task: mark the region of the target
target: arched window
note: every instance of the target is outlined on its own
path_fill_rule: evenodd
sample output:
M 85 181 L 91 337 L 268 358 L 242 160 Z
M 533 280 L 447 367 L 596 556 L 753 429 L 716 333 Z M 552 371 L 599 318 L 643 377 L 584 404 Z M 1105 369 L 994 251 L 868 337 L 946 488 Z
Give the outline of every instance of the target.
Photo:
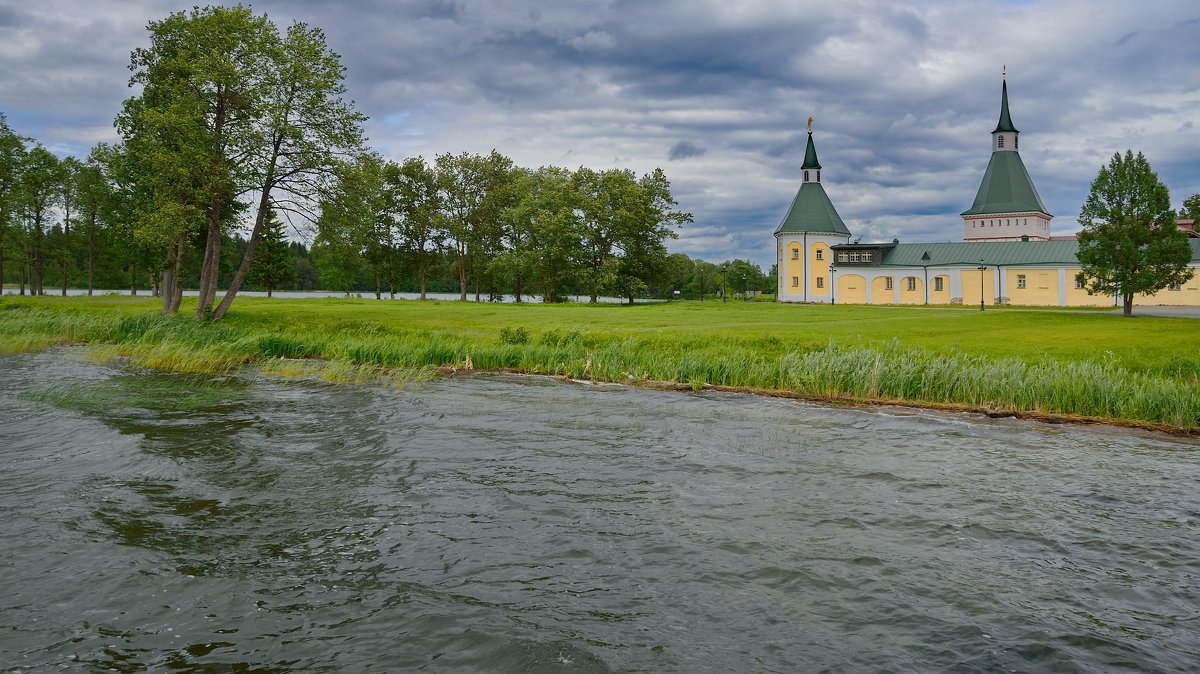
M 807 182 L 809 181 L 809 173 L 806 169 L 804 172 L 804 181 Z
M 998 138 L 998 147 L 1003 149 L 1004 145 L 1004 135 L 1000 135 L 996 138 Z
M 821 174 L 820 170 L 818 170 L 816 175 L 817 179 L 817 183 L 821 181 Z
M 1014 149 L 1018 149 L 1019 147 L 1019 138 L 1018 136 L 1014 136 Z

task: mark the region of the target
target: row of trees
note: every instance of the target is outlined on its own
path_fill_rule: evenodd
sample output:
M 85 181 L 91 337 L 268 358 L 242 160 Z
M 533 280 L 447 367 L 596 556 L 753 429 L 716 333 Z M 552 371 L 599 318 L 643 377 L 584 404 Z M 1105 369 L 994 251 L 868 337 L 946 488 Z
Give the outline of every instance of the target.
M 569 289 L 634 298 L 664 284 L 668 267 L 665 241 L 692 216 L 678 211 L 662 170 L 638 177 L 628 170 L 523 169 L 499 153 L 442 155 L 430 164 L 420 157 L 392 163 L 365 148 L 361 116 L 345 98 L 344 69 L 319 30 L 297 22 L 284 31 L 244 6 L 195 8 L 149 24 L 150 44 L 132 52 L 130 85 L 141 92 L 126 100 L 115 124 L 123 141 L 116 145 L 97 145 L 85 160 L 59 159 L 43 147 L 15 133 L 0 114 L 0 280 L 6 278 L 5 262 L 15 263 L 20 290 L 42 295 L 49 276 L 66 286 L 84 274 L 89 291 L 121 269 L 134 293 L 149 274 L 167 313 L 178 312 L 184 284 L 199 288 L 198 316 L 222 317 L 248 279 L 272 291 L 296 280 L 302 257 L 288 246 L 284 225 L 315 224 L 314 258 L 328 287 L 354 291 L 365 268 L 377 292 L 395 292 L 411 274 L 423 295 L 430 279 L 451 262 L 460 294 L 536 293 L 553 302 Z M 218 302 L 217 286 L 228 288 Z
M 582 288 L 593 302 L 604 293 L 633 299 L 661 287 L 669 268 L 665 241 L 676 236 L 675 227 L 692 220 L 690 214 L 677 211 L 665 176 L 660 169 L 640 177 L 628 170 L 597 171 L 584 167 L 572 171 L 558 167 L 522 168 L 495 151 L 488 154 L 440 154 L 431 164 L 418 156 L 397 164 L 370 153 L 344 167 L 330 199 L 322 204 L 313 254 L 324 272 L 340 272 L 348 290 L 355 268 L 364 264 L 373 276 L 375 293 L 394 292 L 403 278 L 414 274 L 423 297 L 433 257 L 444 253 L 451 257 L 461 299 L 473 290 L 476 299 L 511 290 L 518 301 L 526 294 L 538 294 L 554 302 L 572 290 Z

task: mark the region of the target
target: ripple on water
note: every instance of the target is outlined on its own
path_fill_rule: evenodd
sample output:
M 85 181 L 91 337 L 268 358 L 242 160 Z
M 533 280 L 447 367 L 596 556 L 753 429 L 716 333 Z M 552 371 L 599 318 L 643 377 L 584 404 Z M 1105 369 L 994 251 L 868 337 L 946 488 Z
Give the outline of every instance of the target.
M 215 382 L 94 365 L 59 353 L 0 358 L 0 541 L 0 622 L 5 648 L 31 669 L 79 663 L 98 670 L 315 671 L 402 669 L 517 671 L 1190 671 L 1200 658 L 1196 608 L 1200 603 L 1200 483 L 1194 444 L 1138 433 L 891 410 L 844 410 L 730 394 L 686 395 L 501 376 L 441 380 L 390 390 L 232 378 Z

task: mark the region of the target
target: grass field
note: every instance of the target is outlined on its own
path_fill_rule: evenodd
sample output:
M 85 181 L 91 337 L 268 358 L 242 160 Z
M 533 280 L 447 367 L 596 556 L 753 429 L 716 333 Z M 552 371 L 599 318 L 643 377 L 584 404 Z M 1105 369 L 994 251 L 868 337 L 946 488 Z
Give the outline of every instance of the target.
M 86 343 L 99 357 L 122 356 L 152 367 L 209 373 L 252 364 L 280 374 L 311 374 L 345 382 L 380 377 L 410 377 L 423 368 L 507 369 L 610 381 L 675 382 L 697 388 L 714 385 L 793 394 L 817 399 L 903 402 L 1039 415 L 1066 415 L 1158 425 L 1193 433 L 1200 425 L 1200 358 L 1195 349 L 1200 323 L 1186 318 L 1124 317 L 1110 313 L 992 309 L 845 306 L 699 302 L 640 305 L 517 305 L 424 301 L 239 299 L 226 319 L 215 324 L 157 315 L 158 302 L 148 297 L 37 298 L 7 296 L 0 300 L 0 351 L 20 351 L 73 342 Z M 191 315 L 186 299 L 181 315 Z

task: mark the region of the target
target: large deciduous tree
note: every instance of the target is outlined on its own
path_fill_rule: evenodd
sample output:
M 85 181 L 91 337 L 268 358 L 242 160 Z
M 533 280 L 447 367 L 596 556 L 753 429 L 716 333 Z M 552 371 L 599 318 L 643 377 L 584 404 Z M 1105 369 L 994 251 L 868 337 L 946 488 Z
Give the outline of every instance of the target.
M 32 295 L 43 295 L 46 256 L 44 248 L 49 217 L 61 199 L 62 169 L 60 160 L 39 144 L 26 153 L 19 169 L 20 175 L 18 182 L 18 203 L 25 226 L 25 242 L 29 268 L 30 290 Z
M 1130 149 L 1124 156 L 1117 152 L 1095 179 L 1078 219 L 1084 230 L 1079 234 L 1079 259 L 1082 269 L 1078 276 L 1090 294 L 1114 294 L 1123 298 L 1123 314 L 1130 317 L 1135 294 L 1154 292 L 1189 280 L 1194 272 L 1186 267 L 1191 258 L 1191 248 L 1184 233 L 1176 227 L 1167 187 L 1161 182 L 1142 153 L 1134 155 Z
M 169 244 L 163 287 L 175 298 L 179 296 L 178 273 L 193 238 L 203 243 L 197 316 L 223 317 L 245 281 L 268 214 L 273 210 L 300 210 L 310 216 L 338 156 L 360 148 L 362 118 L 344 98 L 344 70 L 339 57 L 327 48 L 322 32 L 301 23 L 293 24 L 282 37 L 273 22 L 242 6 L 195 8 L 150 24 L 151 46 L 133 52 L 131 85 L 142 85 L 142 95 L 128 100 L 118 123 L 128 149 L 148 170 L 141 172 L 140 239 Z M 213 309 L 221 259 L 220 244 L 244 207 L 241 198 L 257 201 L 250 238 L 221 304 Z M 178 309 L 177 299 L 163 305 L 169 313 Z
M 422 156 L 407 159 L 399 165 L 390 162 L 384 169 L 385 183 L 391 204 L 391 209 L 397 219 L 401 240 L 405 242 L 413 259 L 420 299 L 426 299 L 427 277 L 430 255 L 440 247 L 443 234 L 440 193 L 436 172 L 425 161 Z
M 5 261 L 14 242 L 16 229 L 17 199 L 20 172 L 26 148 L 25 139 L 19 136 L 10 128 L 4 115 L 0 112 L 0 293 L 2 293 Z

